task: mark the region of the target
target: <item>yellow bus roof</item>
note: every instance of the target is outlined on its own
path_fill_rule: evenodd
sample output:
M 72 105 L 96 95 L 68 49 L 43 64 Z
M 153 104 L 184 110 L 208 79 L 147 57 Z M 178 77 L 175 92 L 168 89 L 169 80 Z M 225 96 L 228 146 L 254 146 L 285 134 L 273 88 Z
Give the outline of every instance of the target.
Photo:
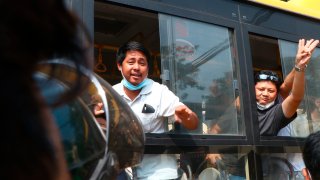
M 320 20 L 320 0 L 248 0 L 250 1 L 273 7 L 287 11 L 288 11 L 310 17 Z

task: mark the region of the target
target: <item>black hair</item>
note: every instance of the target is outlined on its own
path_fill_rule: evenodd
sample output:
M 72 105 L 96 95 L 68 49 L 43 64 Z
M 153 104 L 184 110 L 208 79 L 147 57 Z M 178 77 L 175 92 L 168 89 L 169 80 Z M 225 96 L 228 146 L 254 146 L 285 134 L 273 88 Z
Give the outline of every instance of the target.
M 119 48 L 116 55 L 116 60 L 118 64 L 122 65 L 123 62 L 126 57 L 126 56 L 127 51 L 139 51 L 143 53 L 146 57 L 148 63 L 148 67 L 150 64 L 151 56 L 149 50 L 147 48 L 146 49 L 142 43 L 134 41 L 129 41 Z
M 282 82 L 279 76 L 274 71 L 266 70 L 263 70 L 256 72 L 254 76 L 254 81 L 256 85 L 257 82 L 264 81 L 270 81 L 276 85 L 277 91 L 279 91 L 280 86 Z M 261 80 L 260 75 L 266 75 L 269 77 L 266 79 L 262 79 Z M 272 77 L 274 78 L 269 78 Z
M 74 84 L 59 103 L 65 102 L 74 98 L 81 93 L 88 82 L 82 80 L 79 68 L 80 65 L 87 68 L 91 68 L 92 61 L 87 50 L 91 45 L 91 41 L 84 30 L 82 24 L 71 12 L 67 7 L 64 0 L 41 0 L 19 1 L 19 6 L 15 1 L 9 0 L 0 0 L 0 7 L 0 81 L 4 86 L 0 89 L 1 109 L 2 123 L 1 136 L 4 141 L 4 145 L 0 151 L 3 156 L 2 163 L 5 164 L 0 172 L 0 179 L 32 179 L 36 180 L 45 179 L 49 180 L 64 179 L 69 176 L 67 165 L 65 161 L 60 136 L 49 107 L 42 95 L 34 76 L 40 63 L 55 58 L 64 58 L 74 62 L 78 71 Z M 79 33 L 81 29 L 83 33 Z
M 309 135 L 305 141 L 303 152 L 303 159 L 306 166 L 312 177 L 312 179 L 320 179 L 320 131 L 319 131 Z

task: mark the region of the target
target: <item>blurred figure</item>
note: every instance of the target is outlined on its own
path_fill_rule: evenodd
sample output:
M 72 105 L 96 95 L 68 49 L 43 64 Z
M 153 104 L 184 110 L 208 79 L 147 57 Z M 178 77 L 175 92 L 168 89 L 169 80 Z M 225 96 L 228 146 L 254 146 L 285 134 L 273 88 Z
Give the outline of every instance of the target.
M 314 108 L 312 112 L 311 113 L 311 119 L 316 120 L 320 120 L 320 98 L 316 98 L 314 101 Z
M 106 115 L 104 109 L 103 103 L 99 95 L 93 95 L 91 98 L 92 106 L 93 104 L 92 110 L 96 120 L 100 126 L 104 131 L 105 133 L 106 129 Z
M 308 114 L 308 119 L 311 119 L 312 128 L 312 132 L 315 132 L 320 130 L 320 98 L 318 97 L 316 97 L 312 103 L 311 108 L 310 114 Z
M 207 98 L 206 105 L 207 112 L 206 110 L 206 120 L 210 120 L 214 122 L 211 123 L 215 123 L 221 115 L 223 115 L 226 110 L 231 104 L 233 100 L 232 94 L 233 89 L 229 87 L 224 88 L 222 84 L 226 82 L 221 82 L 217 80 L 213 80 L 209 88 L 210 92 L 210 94 Z
M 91 59 L 88 59 L 85 45 L 89 43 L 83 43 L 78 35 L 78 31 L 81 24 L 77 18 L 66 8 L 63 0 L 42 0 L 22 1 L 0 0 L 0 57 L 1 61 L 0 72 L 0 77 L 2 86 L 0 95 L 1 97 L 1 111 L 2 127 L 1 134 L 3 146 L 0 151 L 2 155 L 2 162 L 3 166 L 0 172 L 0 180 L 11 179 L 17 180 L 21 179 L 40 180 L 65 180 L 70 178 L 67 166 L 64 157 L 64 152 L 60 140 L 59 133 L 49 107 L 41 93 L 33 76 L 36 71 L 37 65 L 40 62 L 55 58 L 66 58 L 79 66 L 90 67 Z M 80 81 L 80 77 L 75 77 L 75 85 L 57 101 L 56 105 L 61 104 L 76 97 L 86 85 L 87 81 Z M 56 73 L 54 67 L 51 74 Z
M 310 134 L 306 139 L 303 151 L 303 159 L 306 166 L 306 169 L 303 170 L 303 174 L 304 174 L 306 180 L 316 180 L 320 179 L 320 131 L 318 131 L 318 132 Z

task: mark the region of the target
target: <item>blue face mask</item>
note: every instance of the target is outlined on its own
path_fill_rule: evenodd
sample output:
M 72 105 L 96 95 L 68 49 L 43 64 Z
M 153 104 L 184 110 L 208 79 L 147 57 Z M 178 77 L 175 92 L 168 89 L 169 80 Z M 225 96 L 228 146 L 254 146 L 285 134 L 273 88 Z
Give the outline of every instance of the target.
M 136 86 L 132 84 L 124 78 L 123 79 L 121 82 L 127 89 L 131 90 L 135 91 L 133 90 L 137 90 L 141 89 L 146 86 L 152 82 L 149 78 L 146 78 L 140 83 Z

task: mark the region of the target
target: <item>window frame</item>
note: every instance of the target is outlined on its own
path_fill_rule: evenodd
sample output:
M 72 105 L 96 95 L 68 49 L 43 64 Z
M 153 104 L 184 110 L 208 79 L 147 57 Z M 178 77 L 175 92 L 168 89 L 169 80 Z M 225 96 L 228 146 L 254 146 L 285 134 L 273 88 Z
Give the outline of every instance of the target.
M 173 148 L 173 152 L 177 153 L 190 152 L 202 152 L 203 148 L 207 152 L 220 152 L 227 148 L 236 146 L 232 153 L 247 153 L 248 155 L 250 170 L 250 178 L 255 179 L 262 179 L 261 163 L 259 160 L 259 153 L 279 153 L 286 152 L 285 148 L 291 148 L 298 152 L 304 144 L 304 138 L 292 137 L 268 137 L 260 136 L 257 118 L 254 87 L 252 62 L 249 39 L 249 34 L 252 33 L 264 36 L 268 36 L 279 39 L 297 42 L 300 37 L 320 39 L 319 34 L 316 30 L 320 27 L 318 20 L 282 11 L 278 9 L 267 7 L 250 2 L 245 2 L 238 0 L 215 0 L 215 2 L 208 0 L 203 0 L 197 3 L 194 7 L 190 7 L 191 0 L 184 1 L 177 6 L 176 2 L 171 4 L 170 1 L 146 0 L 107 0 L 102 2 L 137 9 L 154 13 L 161 13 L 189 19 L 225 27 L 233 30 L 237 59 L 236 66 L 238 75 L 239 93 L 241 96 L 241 102 L 244 122 L 246 127 L 244 136 L 204 135 L 176 134 L 146 134 L 146 153 L 164 153 L 160 148 Z M 260 9 L 264 9 L 270 11 L 272 15 L 268 23 L 251 21 L 253 12 Z M 275 23 L 279 17 L 285 23 L 289 24 L 287 28 Z M 217 7 L 212 7 L 209 11 L 208 3 L 218 3 Z M 212 11 L 215 8 L 219 9 L 222 5 L 226 12 Z M 295 23 L 299 23 L 298 27 Z M 302 26 L 305 28 L 298 28 Z

